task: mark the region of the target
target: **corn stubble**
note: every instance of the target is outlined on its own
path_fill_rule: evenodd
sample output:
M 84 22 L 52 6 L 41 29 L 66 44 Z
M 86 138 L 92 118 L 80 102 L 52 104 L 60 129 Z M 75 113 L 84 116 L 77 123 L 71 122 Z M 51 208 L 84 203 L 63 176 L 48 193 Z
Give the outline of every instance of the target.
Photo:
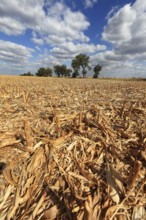
M 142 220 L 146 219 L 146 101 L 146 82 L 95 80 L 90 79 L 82 80 L 60 79 L 16 77 L 0 77 L 0 165 L 0 219 L 3 220 L 51 220 L 56 219 L 73 220 Z

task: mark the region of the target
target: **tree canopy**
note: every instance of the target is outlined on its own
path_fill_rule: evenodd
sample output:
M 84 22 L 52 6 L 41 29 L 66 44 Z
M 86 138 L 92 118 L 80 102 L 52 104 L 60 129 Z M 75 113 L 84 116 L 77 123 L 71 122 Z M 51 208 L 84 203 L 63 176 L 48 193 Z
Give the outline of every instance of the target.
M 73 73 L 73 77 L 77 77 L 79 74 L 80 69 L 81 69 L 83 77 L 85 77 L 86 74 L 88 69 L 90 68 L 89 65 L 89 56 L 88 56 L 84 54 L 78 54 L 72 61 L 71 65 L 74 71 Z
M 51 78 L 52 74 L 52 69 L 48 67 L 49 68 L 40 67 L 42 68 L 39 68 L 36 74 L 36 76 L 38 76 L 42 77 L 42 76 L 46 77 L 50 76 Z
M 61 77 L 66 76 L 64 77 L 70 76 L 70 75 L 72 71 L 72 70 L 66 67 L 66 65 L 57 65 L 55 66 L 54 67 L 54 71 L 55 73 L 58 77 L 63 76 Z
M 45 72 L 46 76 L 52 77 L 53 72 L 51 68 L 50 69 L 49 67 L 45 69 Z
M 99 64 L 95 66 L 93 70 L 94 72 L 93 78 L 98 78 L 99 75 L 101 70 L 102 70 L 102 66 L 100 66 Z
M 34 76 L 30 71 L 29 72 L 21 74 L 19 75 L 22 76 Z

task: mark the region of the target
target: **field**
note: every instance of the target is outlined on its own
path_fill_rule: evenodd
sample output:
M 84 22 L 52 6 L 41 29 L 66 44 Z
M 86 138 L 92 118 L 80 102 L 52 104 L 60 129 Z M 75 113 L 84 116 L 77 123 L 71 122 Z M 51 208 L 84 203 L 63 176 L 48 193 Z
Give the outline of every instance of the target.
M 17 77 L 1 76 L 0 79 L 0 219 L 3 220 L 51 220 L 56 219 L 73 220 L 142 220 L 146 219 L 146 103 L 146 81 L 118 80 L 68 79 L 25 77 Z

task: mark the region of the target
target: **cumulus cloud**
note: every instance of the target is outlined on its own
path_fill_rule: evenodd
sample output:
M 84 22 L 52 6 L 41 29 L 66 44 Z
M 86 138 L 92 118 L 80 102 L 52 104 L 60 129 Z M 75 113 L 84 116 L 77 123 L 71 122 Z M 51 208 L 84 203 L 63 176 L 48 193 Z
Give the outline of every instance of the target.
M 36 32 L 33 31 L 32 34 L 32 39 L 31 37 L 32 42 L 33 42 L 38 45 L 43 45 L 44 43 L 43 39 L 42 38 L 38 38 Z
M 14 62 L 25 63 L 32 55 L 33 50 L 24 46 L 20 45 L 7 41 L 0 40 L 0 60 L 5 62 L 9 61 L 10 62 Z
M 114 68 L 119 71 L 120 75 L 122 70 L 126 72 L 128 77 L 130 73 L 134 75 L 132 76 L 137 76 L 139 70 L 139 76 L 143 77 L 144 72 L 146 72 L 146 66 L 144 61 L 146 57 L 146 43 L 145 39 L 146 33 L 146 1 L 141 0 L 137 0 L 134 4 L 127 4 L 115 13 L 115 11 L 112 17 L 109 12 L 109 16 L 107 24 L 104 28 L 102 35 L 102 39 L 111 43 L 114 49 L 111 51 L 103 54 L 103 59 L 106 65 L 105 69 L 109 69 L 114 72 Z M 109 64 L 111 60 L 112 60 L 112 65 Z
M 108 20 L 108 23 L 102 35 L 104 40 L 106 40 L 111 42 L 114 44 L 118 45 L 128 41 L 131 40 L 132 36 L 131 29 L 132 24 L 135 22 L 136 18 L 136 12 L 131 8 L 132 7 L 128 4 L 121 9 L 112 17 Z
M 129 59 L 130 58 L 126 55 L 118 55 L 114 52 L 116 51 L 112 51 L 106 50 L 108 51 L 101 52 L 97 54 L 91 56 L 90 60 L 91 62 L 91 66 L 93 67 L 97 64 L 99 63 L 103 67 L 102 72 L 100 75 L 102 77 L 126 77 L 124 78 L 131 77 L 140 77 L 145 78 L 146 66 L 143 62 L 140 61 L 140 62 L 136 59 L 137 60 Z
M 98 0 L 85 0 L 84 2 L 85 8 L 92 8 L 94 4 L 98 2 Z
M 52 3 L 52 1 L 36 0 L 25 0 L 27 1 L 19 0 L 0 0 L 0 30 L 6 34 L 11 35 L 19 35 L 24 33 L 28 29 L 30 29 L 46 37 L 47 36 L 58 35 L 66 40 L 70 39 L 74 40 L 89 41 L 89 37 L 85 36 L 84 31 L 89 27 L 90 23 L 82 13 L 78 11 L 73 11 L 69 8 L 62 2 L 58 2 Z M 33 41 L 37 44 L 41 44 L 42 42 L 33 36 Z
M 24 25 L 19 22 L 16 20 L 12 18 L 6 17 L 0 17 L 0 31 L 8 35 L 12 35 L 12 34 L 16 36 L 21 34 L 24 33 L 25 29 Z
M 35 52 L 33 49 L 17 44 L 13 43 L 8 41 L 0 40 L 0 58 L 1 72 L 6 73 L 16 73 L 22 72 L 22 69 L 26 69 L 29 70 L 29 61 L 32 57 L 32 53 Z
M 104 51 L 106 48 L 106 46 L 104 45 L 97 45 L 84 43 L 80 43 L 76 44 L 72 42 L 66 42 L 68 43 L 64 43 L 59 47 L 54 47 L 51 51 L 56 57 L 71 58 L 78 54 L 79 53 L 92 54 L 100 51 Z
M 59 36 L 60 38 L 64 38 L 65 41 L 75 40 L 86 41 L 86 42 L 90 40 L 89 39 L 86 35 L 85 37 L 84 31 L 89 27 L 90 23 L 82 13 L 78 11 L 74 12 L 69 8 L 62 3 L 59 3 L 59 2 L 55 4 L 50 8 L 49 7 L 48 13 L 45 19 L 45 23 L 44 21 L 41 25 L 41 31 L 44 33 L 48 34 L 48 38 L 50 38 L 50 36 L 55 35 Z
M 133 5 L 129 4 L 126 5 L 117 12 L 113 17 L 109 18 L 107 25 L 104 29 L 104 31 L 102 35 L 103 39 L 112 43 L 117 52 L 118 53 L 123 55 L 126 54 L 133 56 L 140 53 L 144 53 L 146 49 L 146 43 L 145 39 L 146 31 L 146 12 L 145 14 L 146 8 L 146 2 L 142 0 L 137 0 Z
M 25 1 L 21 0 L 11 0 L 13 1 L 5 0 L 1 0 L 0 3 L 0 22 L 1 26 L 0 27 L 1 29 L 4 33 L 14 35 L 23 34 L 26 29 L 39 26 L 40 20 L 44 18 L 44 11 L 42 10 L 43 4 L 43 0 L 38 1 L 36 0 Z M 12 27 L 8 29 L 8 25 L 7 21 L 9 21 L 9 23 L 11 26 Z M 6 26 L 6 30 L 5 28 Z

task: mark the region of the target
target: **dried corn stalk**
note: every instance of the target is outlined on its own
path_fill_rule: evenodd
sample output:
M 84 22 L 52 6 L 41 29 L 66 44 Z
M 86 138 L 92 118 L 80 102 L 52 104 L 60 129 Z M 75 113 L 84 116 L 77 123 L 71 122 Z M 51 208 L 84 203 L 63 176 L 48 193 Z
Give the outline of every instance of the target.
M 83 80 L 46 78 L 39 78 L 35 77 L 29 78 L 9 77 L 1 76 L 0 85 L 0 162 L 6 166 L 0 166 L 0 220 L 25 220 L 32 219 L 43 220 L 47 219 L 84 220 L 131 220 L 146 219 L 146 187 L 145 182 L 146 178 L 145 165 L 146 139 L 146 87 L 144 81 L 100 80 L 94 81 L 90 79 Z

